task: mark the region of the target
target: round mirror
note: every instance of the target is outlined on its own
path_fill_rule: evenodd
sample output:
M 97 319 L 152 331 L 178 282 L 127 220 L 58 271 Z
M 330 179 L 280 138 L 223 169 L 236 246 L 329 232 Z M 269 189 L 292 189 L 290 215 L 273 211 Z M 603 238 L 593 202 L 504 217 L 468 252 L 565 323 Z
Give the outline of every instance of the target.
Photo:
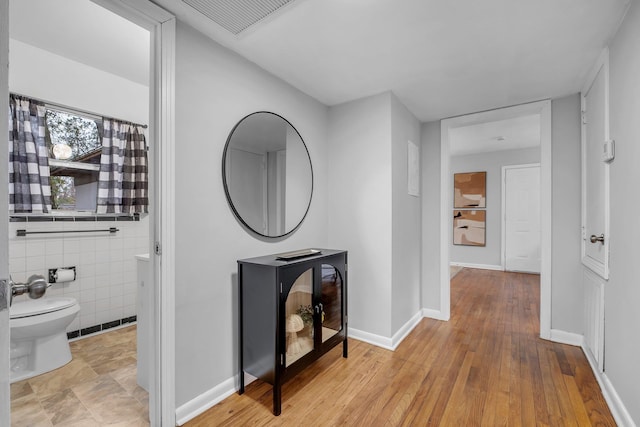
M 226 195 L 233 212 L 244 225 L 257 234 L 267 237 L 281 237 L 294 231 L 302 222 L 310 206 L 313 187 L 313 176 L 312 167 L 308 151 L 298 131 L 283 117 L 271 112 L 256 112 L 245 117 L 233 128 L 227 140 L 223 157 L 223 178 Z

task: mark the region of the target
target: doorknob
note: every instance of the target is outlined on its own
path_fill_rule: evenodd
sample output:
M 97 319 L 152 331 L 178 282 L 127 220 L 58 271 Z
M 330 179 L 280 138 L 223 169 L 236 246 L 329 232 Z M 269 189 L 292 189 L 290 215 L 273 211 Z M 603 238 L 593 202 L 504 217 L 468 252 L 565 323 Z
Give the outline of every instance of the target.
M 38 275 L 33 275 L 28 278 L 27 283 L 15 283 L 9 277 L 9 284 L 11 292 L 9 305 L 11 306 L 13 297 L 27 293 L 31 299 L 36 299 L 42 297 L 45 293 L 47 288 L 51 285 L 45 280 L 44 276 Z
M 599 235 L 601 236 L 591 235 L 590 238 L 590 242 L 593 243 L 599 242 L 603 244 L 605 239 L 604 234 Z

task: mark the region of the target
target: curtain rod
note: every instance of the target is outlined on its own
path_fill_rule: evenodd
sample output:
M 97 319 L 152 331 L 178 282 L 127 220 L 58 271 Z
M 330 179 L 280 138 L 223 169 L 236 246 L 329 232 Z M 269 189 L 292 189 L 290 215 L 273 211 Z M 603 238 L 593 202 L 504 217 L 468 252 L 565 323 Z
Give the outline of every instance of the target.
M 59 109 L 65 110 L 72 113 L 78 113 L 81 115 L 86 115 L 98 118 L 107 118 L 127 123 L 147 129 L 149 127 L 145 124 L 140 124 L 133 122 L 129 120 L 124 120 L 112 117 L 109 117 L 89 111 L 81 109 L 75 107 L 71 107 L 56 103 L 44 100 L 30 96 L 21 94 L 14 92 L 10 92 L 11 95 L 32 99 L 32 100 L 44 103 L 47 106 Z

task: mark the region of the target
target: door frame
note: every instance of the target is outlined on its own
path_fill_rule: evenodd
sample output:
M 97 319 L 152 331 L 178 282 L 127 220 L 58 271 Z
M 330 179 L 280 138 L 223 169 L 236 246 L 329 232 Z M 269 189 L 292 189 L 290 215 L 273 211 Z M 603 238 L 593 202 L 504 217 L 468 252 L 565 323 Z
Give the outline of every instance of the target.
M 151 425 L 175 426 L 175 278 L 175 265 L 174 244 L 175 238 L 174 189 L 175 175 L 174 169 L 175 123 L 174 101 L 175 95 L 175 17 L 147 0 L 92 0 L 93 2 L 150 30 L 152 39 L 151 51 L 150 118 L 149 125 L 150 139 L 158 141 L 158 148 L 150 152 L 152 159 L 149 165 L 152 178 L 149 186 L 154 196 L 150 225 L 153 229 L 155 240 L 163 247 L 162 261 L 159 256 L 150 257 L 153 267 L 155 293 L 153 305 L 155 309 L 152 365 L 154 370 L 151 385 L 154 389 L 153 398 L 149 403 Z M 0 116 L 7 117 L 8 101 L 8 48 L 9 44 L 8 1 L 0 1 L 0 65 L 0 99 L 4 100 L 0 106 Z M 10 425 L 10 395 L 8 384 L 2 385 L 0 391 L 0 425 Z M 0 349 L 0 378 L 9 375 L 9 347 Z M 0 244 L 8 246 L 8 215 L 3 213 L 0 217 L 3 231 L 0 236 L 4 238 Z M 7 177 L 0 178 L 0 199 L 7 201 Z M 0 161 L 8 162 L 8 153 L 2 150 Z M 6 134 L 8 122 L 1 120 L 0 128 Z
M 175 206 L 175 75 L 176 23 L 175 16 L 148 0 L 89 0 L 149 30 L 151 35 L 149 133 L 149 139 L 157 144 L 150 144 L 149 181 L 149 192 L 152 196 L 152 208 L 150 212 L 150 240 L 149 249 L 152 281 L 154 291 L 152 306 L 152 350 L 150 354 L 151 369 L 149 413 L 151 425 L 172 427 L 176 425 L 175 394 Z
M 458 127 L 534 114 L 540 114 L 541 190 L 541 251 L 540 306 L 540 337 L 549 340 L 551 336 L 551 217 L 552 189 L 551 168 L 552 164 L 551 145 L 551 100 L 544 100 L 514 106 L 449 118 L 441 121 L 441 162 L 440 213 L 440 312 L 437 317 L 445 321 L 450 319 L 450 248 L 451 240 L 453 195 L 450 161 L 450 142 L 449 130 Z
M 541 163 L 531 163 L 527 164 L 511 165 L 502 166 L 501 189 L 501 241 L 501 265 L 504 271 L 506 271 L 506 232 L 506 176 L 507 170 L 514 169 L 520 169 L 537 167 L 541 167 Z
M 2 281 L 9 278 L 8 233 L 9 227 L 8 206 L 8 149 L 0 150 L 0 164 L 6 164 L 5 168 L 0 168 L 2 175 L 0 179 L 0 205 L 5 207 L 0 214 L 0 287 L 0 297 L 6 300 L 0 302 L 0 333 L 5 334 L 0 340 L 0 425 L 5 426 L 10 425 L 10 371 L 9 310 L 2 307 L 8 306 L 9 284 Z M 9 28 L 9 1 L 0 1 L 0 99 L 4 100 L 0 104 L 0 128 L 0 135 L 8 135 L 8 102 L 9 98 L 8 83 Z
M 610 162 L 604 162 L 604 228 L 603 232 L 605 237 L 604 246 L 604 263 L 600 263 L 586 255 L 587 242 L 586 217 L 587 188 L 586 183 L 587 164 L 586 151 L 587 137 L 585 117 L 587 107 L 585 94 L 590 90 L 598 74 L 602 69 L 604 80 L 604 137 L 606 142 L 610 139 L 609 116 L 609 49 L 604 48 L 590 72 L 581 91 L 581 149 L 582 153 L 581 160 L 581 234 L 581 260 L 583 265 L 605 280 L 609 278 L 610 223 Z

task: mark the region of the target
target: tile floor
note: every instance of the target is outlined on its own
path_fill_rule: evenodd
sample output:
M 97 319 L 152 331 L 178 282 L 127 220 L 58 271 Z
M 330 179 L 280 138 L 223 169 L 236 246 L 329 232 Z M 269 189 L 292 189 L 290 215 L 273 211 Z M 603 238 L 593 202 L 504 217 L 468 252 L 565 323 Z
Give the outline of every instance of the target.
M 65 366 L 51 372 L 26 380 L 11 384 L 12 426 L 44 427 L 49 426 L 82 427 L 105 426 L 125 426 L 130 427 L 149 426 L 148 407 L 148 393 L 136 383 L 136 325 L 75 341 L 70 344 L 73 360 Z

